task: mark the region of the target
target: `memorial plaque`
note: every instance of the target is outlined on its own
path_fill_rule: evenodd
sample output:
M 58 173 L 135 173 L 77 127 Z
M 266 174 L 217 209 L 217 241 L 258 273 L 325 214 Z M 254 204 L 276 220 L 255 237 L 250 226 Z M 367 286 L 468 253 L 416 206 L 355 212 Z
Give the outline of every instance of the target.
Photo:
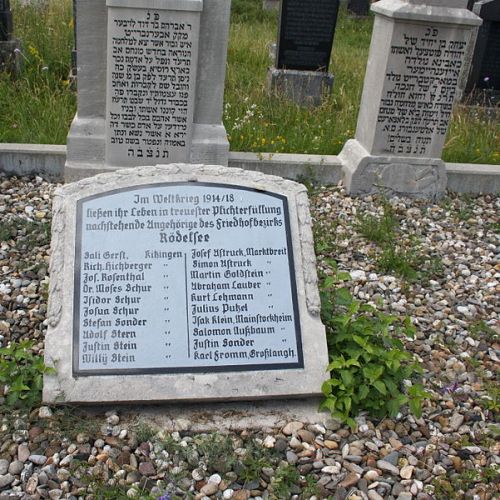
M 306 189 L 299 184 L 276 177 L 217 166 L 173 165 L 120 170 L 63 186 L 54 197 L 50 298 L 45 353 L 46 363 L 57 371 L 45 377 L 44 398 L 48 401 L 101 402 L 220 399 L 252 399 L 273 396 L 319 395 L 328 360 L 324 330 L 319 317 L 320 308 Z
M 159 371 L 238 370 L 303 366 L 287 202 L 283 196 L 234 186 L 211 184 L 188 183 L 154 185 L 115 191 L 78 201 L 77 239 L 79 243 L 75 269 L 75 340 L 74 373 L 80 375 L 96 373 L 145 373 Z
M 309 71 L 327 71 L 330 58 L 339 4 L 339 0 L 282 0 L 277 52 L 276 69 L 289 69 Z
M 467 31 L 444 26 L 436 26 L 430 24 L 398 26 L 395 30 L 390 51 L 379 110 L 372 154 L 394 154 L 406 156 L 434 156 L 433 151 L 441 151 L 443 146 L 451 114 L 459 78 L 464 60 L 469 35 Z
M 124 7 L 121 0 L 108 0 L 107 112 L 106 121 L 107 136 L 106 151 L 106 161 L 108 165 L 133 166 L 162 162 L 188 161 L 192 131 L 200 19 L 201 1 L 183 2 L 183 10 L 169 10 L 150 8 L 136 8 Z

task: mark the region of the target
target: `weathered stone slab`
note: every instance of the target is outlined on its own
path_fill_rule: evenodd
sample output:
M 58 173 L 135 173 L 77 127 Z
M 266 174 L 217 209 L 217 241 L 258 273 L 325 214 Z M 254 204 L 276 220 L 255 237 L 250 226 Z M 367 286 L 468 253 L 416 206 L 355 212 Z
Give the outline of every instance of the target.
M 54 200 L 49 325 L 46 342 L 46 362 L 58 372 L 45 378 L 44 395 L 45 401 L 100 402 L 229 400 L 319 395 L 328 360 L 324 331 L 320 320 L 313 245 L 305 188 L 297 183 L 270 176 L 217 166 L 177 165 L 128 169 L 67 185 L 59 190 Z
M 481 21 L 466 9 L 467 1 L 457 2 L 382 0 L 372 5 L 375 21 L 369 57 L 354 144 L 348 141 L 341 155 L 344 166 L 346 185 L 351 194 L 371 193 L 379 190 L 416 196 L 435 197 L 442 193 L 446 184 L 444 163 L 440 160 L 456 94 L 462 74 L 466 69 L 467 47 L 475 33 L 474 29 Z M 370 176 L 362 175 L 369 164 Z M 373 182 L 377 177 L 384 182 Z

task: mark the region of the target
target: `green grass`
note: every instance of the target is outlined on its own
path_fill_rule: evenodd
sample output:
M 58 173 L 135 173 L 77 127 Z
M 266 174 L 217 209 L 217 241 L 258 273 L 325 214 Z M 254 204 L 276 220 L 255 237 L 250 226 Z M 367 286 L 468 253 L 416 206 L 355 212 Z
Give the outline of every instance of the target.
M 276 153 L 339 154 L 346 140 L 354 136 L 372 28 L 373 18 L 353 19 L 346 15 L 345 7 L 341 8 L 336 28 L 330 70 L 335 76 L 333 93 L 320 107 L 312 109 L 301 108 L 281 98 L 269 96 L 266 83 L 268 68 L 271 64 L 269 48 L 277 39 L 277 13 L 262 11 L 262 0 L 233 0 L 225 90 L 224 121 L 229 137 L 231 150 Z M 65 144 L 70 122 L 75 112 L 76 97 L 69 87 L 70 55 L 73 44 L 72 35 L 71 0 L 53 0 L 47 3 L 49 7 L 21 6 L 20 0 L 13 0 L 11 4 L 14 16 L 15 35 L 22 40 L 23 73 L 15 82 L 4 74 L 0 74 L 0 142 Z M 477 107 L 467 107 L 462 105 L 455 108 L 442 159 L 449 162 L 500 163 L 500 128 L 497 118 Z
M 22 6 L 18 0 L 13 0 L 11 4 L 14 18 L 15 37 L 21 40 L 21 58 L 23 69 L 21 75 L 15 80 L 11 80 L 7 74 L 0 74 L 0 142 L 38 143 L 47 144 L 64 144 L 70 123 L 75 111 L 76 96 L 69 88 L 68 78 L 70 67 L 70 57 L 73 44 L 72 35 L 72 13 L 70 0 L 58 0 L 47 2 L 48 7 L 38 7 L 34 5 Z

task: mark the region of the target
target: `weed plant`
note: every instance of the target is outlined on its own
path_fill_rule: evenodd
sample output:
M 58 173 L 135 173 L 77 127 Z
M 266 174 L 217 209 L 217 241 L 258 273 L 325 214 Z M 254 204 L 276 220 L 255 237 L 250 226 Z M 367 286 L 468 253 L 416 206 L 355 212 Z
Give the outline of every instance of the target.
M 44 373 L 54 373 L 53 369 L 45 366 L 44 361 L 42 356 L 34 353 L 32 349 L 34 344 L 33 341 L 24 340 L 20 342 L 12 342 L 6 347 L 0 348 L 0 390 L 0 394 L 5 394 L 5 406 L 9 408 L 18 408 L 30 410 L 33 407 L 41 402 L 41 397 Z
M 262 0 L 233 0 L 228 51 L 223 118 L 228 134 L 231 150 L 274 153 L 338 154 L 346 141 L 354 136 L 373 23 L 372 16 L 366 19 L 352 18 L 347 15 L 345 5 L 341 6 L 335 33 L 330 68 L 335 77 L 333 92 L 318 108 L 301 108 L 281 97 L 269 95 L 266 82 L 268 69 L 273 63 L 269 55 L 272 44 L 277 41 L 277 13 L 262 11 Z M 0 142 L 64 144 L 76 105 L 76 97 L 69 87 L 70 57 L 73 44 L 72 0 L 29 3 L 13 0 L 11 4 L 14 16 L 15 36 L 22 40 L 21 57 L 24 69 L 18 79 L 12 80 L 8 74 L 0 74 Z M 442 159 L 449 162 L 500 163 L 499 141 L 500 129 L 496 115 L 481 108 L 461 105 L 454 111 Z
M 408 318 L 402 319 L 384 313 L 353 298 L 350 292 L 345 288 L 338 287 L 338 280 L 346 278 L 334 268 L 330 275 L 321 279 L 322 320 L 326 327 L 330 361 L 328 368 L 331 378 L 323 383 L 322 390 L 325 397 L 321 407 L 330 411 L 332 415 L 354 428 L 356 426 L 355 417 L 363 410 L 375 417 L 381 418 L 387 415 L 394 417 L 403 405 L 408 404 L 412 413 L 419 417 L 423 399 L 428 396 L 419 380 L 422 370 L 411 354 L 404 349 L 403 338 L 413 338 L 415 330 Z

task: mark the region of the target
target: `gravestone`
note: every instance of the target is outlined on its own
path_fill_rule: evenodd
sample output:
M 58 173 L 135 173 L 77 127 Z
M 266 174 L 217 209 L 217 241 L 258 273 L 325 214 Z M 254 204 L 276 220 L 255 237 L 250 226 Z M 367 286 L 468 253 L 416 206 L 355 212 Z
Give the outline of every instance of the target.
M 68 136 L 68 152 L 65 174 L 66 180 L 73 180 L 122 167 L 133 167 L 155 163 L 196 162 L 227 164 L 229 147 L 222 119 L 222 107 L 230 7 L 230 3 L 210 0 L 76 0 L 76 31 L 78 51 L 78 108 Z
M 347 8 L 350 13 L 361 17 L 368 16 L 370 8 L 370 0 L 349 0 Z
M 18 40 L 12 38 L 13 30 L 13 19 L 9 0 L 0 0 L 0 71 L 8 71 L 14 76 L 20 72 L 20 63 L 19 50 L 20 44 Z
M 368 194 L 380 191 L 394 194 L 433 198 L 442 195 L 446 186 L 446 174 L 441 155 L 461 74 L 467 69 L 465 55 L 480 19 L 466 9 L 467 1 L 443 0 L 381 0 L 370 7 L 376 15 L 355 138 L 346 143 L 339 157 L 343 163 L 344 181 L 350 194 Z
M 473 4 L 472 11 L 484 21 L 479 29 L 472 58 L 472 63 L 466 87 L 466 92 L 469 93 L 475 90 L 480 90 L 494 98 L 500 94 L 500 0 L 481 0 Z
M 325 333 L 319 316 L 320 308 L 308 201 L 305 186 L 277 177 L 218 166 L 175 164 L 122 170 L 71 183 L 59 189 L 54 197 L 50 297 L 45 355 L 46 363 L 57 371 L 44 379 L 44 401 L 79 403 L 257 399 L 269 397 L 299 397 L 319 395 L 328 362 Z
M 269 69 L 269 85 L 272 91 L 286 96 L 301 105 L 319 105 L 325 95 L 331 92 L 333 81 L 333 76 L 328 70 L 339 4 L 339 0 L 282 0 L 281 5 L 278 40 L 275 67 Z

